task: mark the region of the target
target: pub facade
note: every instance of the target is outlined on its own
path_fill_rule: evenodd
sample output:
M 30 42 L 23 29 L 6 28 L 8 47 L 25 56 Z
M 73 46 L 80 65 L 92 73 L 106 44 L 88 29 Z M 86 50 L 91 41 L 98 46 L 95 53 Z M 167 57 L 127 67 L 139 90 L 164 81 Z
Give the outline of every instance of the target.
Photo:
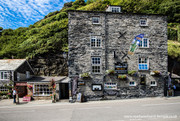
M 150 14 L 138 14 L 122 13 L 120 7 L 116 6 L 109 6 L 106 11 L 69 11 L 68 15 L 69 23 L 68 37 L 69 45 L 68 61 L 69 65 L 69 78 L 71 78 L 72 90 L 72 97 L 78 93 L 82 93 L 88 100 L 115 99 L 141 97 L 164 96 L 165 77 L 168 73 L 167 68 L 167 27 L 166 16 Z M 140 39 L 139 35 L 144 35 Z

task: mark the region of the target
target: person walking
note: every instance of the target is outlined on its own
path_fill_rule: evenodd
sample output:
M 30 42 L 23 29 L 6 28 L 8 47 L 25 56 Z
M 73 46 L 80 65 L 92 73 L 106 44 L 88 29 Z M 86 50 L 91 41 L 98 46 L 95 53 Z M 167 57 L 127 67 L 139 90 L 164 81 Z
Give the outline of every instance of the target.
M 14 87 L 13 90 L 13 99 L 14 99 L 13 103 L 16 103 L 16 91 Z

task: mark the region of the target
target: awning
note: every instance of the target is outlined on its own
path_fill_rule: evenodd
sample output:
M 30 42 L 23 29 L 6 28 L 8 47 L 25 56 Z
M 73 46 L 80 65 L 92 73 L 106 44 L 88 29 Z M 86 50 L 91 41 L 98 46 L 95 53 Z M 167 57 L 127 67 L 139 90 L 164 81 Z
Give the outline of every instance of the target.
M 69 83 L 70 80 L 72 80 L 68 77 L 67 77 L 60 82 L 61 83 Z

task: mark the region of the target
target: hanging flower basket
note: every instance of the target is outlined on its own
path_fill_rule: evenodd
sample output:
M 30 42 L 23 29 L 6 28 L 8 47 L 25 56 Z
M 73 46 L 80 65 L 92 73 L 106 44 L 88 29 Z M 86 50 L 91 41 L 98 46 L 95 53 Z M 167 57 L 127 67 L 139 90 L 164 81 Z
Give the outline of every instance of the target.
M 161 72 L 159 71 L 154 71 L 150 72 L 150 75 L 155 76 L 160 76 L 161 74 Z
M 114 75 L 115 73 L 115 71 L 113 70 L 106 70 L 106 73 L 109 75 Z
M 127 75 L 118 75 L 118 79 L 123 80 L 127 80 Z
M 128 70 L 128 75 L 133 76 L 137 76 L 138 75 L 137 71 L 133 70 L 129 71 Z
M 32 90 L 33 86 L 28 84 L 27 86 L 30 90 L 31 88 Z
M 87 79 L 91 78 L 89 74 L 90 73 L 82 73 L 84 74 L 80 74 L 80 78 Z

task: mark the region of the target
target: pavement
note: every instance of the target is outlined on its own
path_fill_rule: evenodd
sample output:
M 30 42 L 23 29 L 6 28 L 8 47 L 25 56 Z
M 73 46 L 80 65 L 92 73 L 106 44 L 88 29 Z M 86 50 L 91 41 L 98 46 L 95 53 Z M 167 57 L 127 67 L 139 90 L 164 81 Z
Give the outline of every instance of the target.
M 84 103 L 69 103 L 68 100 L 62 100 L 56 103 L 52 103 L 51 100 L 37 100 L 26 103 L 20 99 L 20 104 L 17 105 L 12 103 L 13 101 L 12 99 L 6 100 L 0 100 L 0 121 L 57 121 L 133 121 L 147 121 L 145 120 L 152 121 L 179 121 L 180 117 L 180 97 L 178 96 L 176 97 L 159 97 L 131 99 L 114 100 L 96 101 L 91 101 Z
M 15 105 L 22 106 L 38 105 L 55 104 L 53 105 L 58 104 L 64 105 L 73 104 L 86 104 L 90 103 L 88 104 L 97 103 L 101 103 L 116 102 L 114 103 L 121 101 L 119 102 L 124 101 L 122 102 L 129 101 L 137 101 L 137 100 L 141 101 L 139 100 L 143 101 L 157 99 L 155 100 L 160 100 L 164 99 L 162 100 L 179 99 L 180 101 L 180 96 L 175 96 L 177 97 L 154 97 L 138 98 L 128 99 L 114 100 L 110 100 L 94 101 L 90 101 L 83 103 L 78 102 L 72 103 L 70 103 L 68 99 L 60 100 L 55 103 L 52 103 L 52 100 L 35 100 L 28 102 L 22 100 L 24 99 L 20 98 L 19 99 L 19 104 L 15 104 L 13 103 L 13 99 L 4 99 L 0 100 L 0 109 L 1 107 L 12 106 L 17 106 Z

